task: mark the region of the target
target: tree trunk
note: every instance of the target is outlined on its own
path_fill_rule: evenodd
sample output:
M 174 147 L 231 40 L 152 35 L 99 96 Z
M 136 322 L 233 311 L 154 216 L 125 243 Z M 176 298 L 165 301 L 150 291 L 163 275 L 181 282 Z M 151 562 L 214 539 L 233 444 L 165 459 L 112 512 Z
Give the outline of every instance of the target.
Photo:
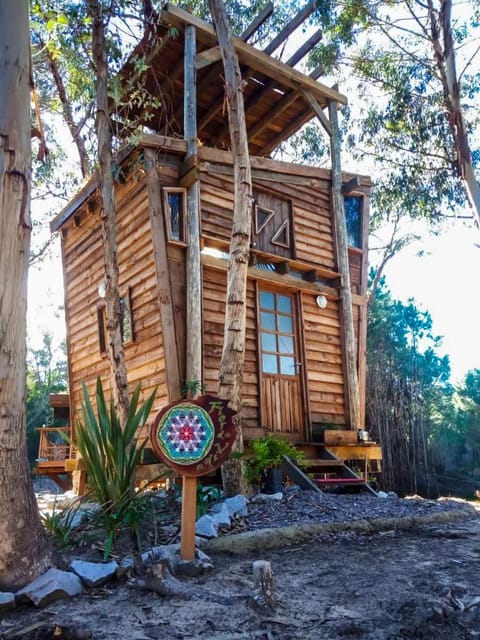
M 31 229 L 30 214 L 30 188 L 31 154 L 29 21 L 27 0 L 3 0 L 0 6 L 0 274 L 0 513 L 0 589 L 16 589 L 36 577 L 50 565 L 50 553 L 34 495 L 27 461 L 25 412 L 26 310 L 28 262 Z
M 244 367 L 246 310 L 247 276 L 250 246 L 252 203 L 252 185 L 247 133 L 245 119 L 241 75 L 229 28 L 223 0 L 208 0 L 222 56 L 225 74 L 225 89 L 234 168 L 234 202 L 233 221 L 228 276 L 224 342 L 219 374 L 219 383 L 218 392 L 221 397 L 229 400 L 229 405 L 239 413 L 241 402 L 241 387 Z M 222 472 L 225 492 L 229 495 L 246 491 L 247 487 L 243 470 L 243 461 L 239 458 L 231 458 L 223 465 Z M 243 438 L 239 414 L 237 412 L 237 436 L 233 451 L 237 453 L 243 453 Z
M 443 87 L 444 100 L 457 158 L 457 170 L 459 178 L 463 181 L 466 193 L 473 210 L 473 214 L 476 225 L 480 227 L 480 185 L 476 178 L 473 168 L 471 151 L 460 98 L 460 82 L 457 76 L 454 45 L 452 31 L 451 18 L 452 0 L 441 0 L 438 13 L 433 6 L 433 1 L 429 0 L 428 5 L 431 30 L 431 37 L 434 50 L 434 56 Z
M 104 17 L 102 7 L 98 0 L 87 0 L 88 13 L 92 19 L 92 46 L 96 83 L 96 99 L 97 103 L 96 128 L 98 147 L 99 171 L 103 208 L 101 220 L 106 292 L 105 297 L 107 324 L 106 322 L 109 361 L 111 366 L 112 390 L 115 406 L 124 429 L 128 413 L 129 399 L 127 373 L 122 339 L 119 285 L 119 274 L 117 258 L 115 198 L 114 189 L 114 180 L 112 170 L 112 137 L 108 103 L 108 71 Z
M 334 101 L 329 101 L 329 108 L 330 124 L 332 129 L 331 142 L 332 182 L 332 207 L 336 247 L 338 270 L 341 275 L 340 300 L 341 320 L 343 347 L 345 398 L 346 396 L 348 426 L 352 429 L 363 428 L 364 422 L 360 408 L 360 395 L 357 365 L 357 354 L 354 327 L 352 293 L 351 289 L 347 234 L 342 186 L 342 180 L 340 156 L 340 137 L 337 107 Z

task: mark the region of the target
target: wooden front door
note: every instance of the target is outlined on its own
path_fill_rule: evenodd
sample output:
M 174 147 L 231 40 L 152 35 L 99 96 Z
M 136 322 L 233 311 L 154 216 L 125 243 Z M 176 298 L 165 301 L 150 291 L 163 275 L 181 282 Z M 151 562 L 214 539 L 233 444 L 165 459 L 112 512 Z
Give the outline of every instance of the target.
M 304 440 L 304 418 L 302 376 L 300 356 L 296 302 L 295 296 L 261 289 L 258 294 L 259 338 L 259 362 L 261 386 L 261 410 L 262 426 L 274 432 L 278 432 L 294 440 Z

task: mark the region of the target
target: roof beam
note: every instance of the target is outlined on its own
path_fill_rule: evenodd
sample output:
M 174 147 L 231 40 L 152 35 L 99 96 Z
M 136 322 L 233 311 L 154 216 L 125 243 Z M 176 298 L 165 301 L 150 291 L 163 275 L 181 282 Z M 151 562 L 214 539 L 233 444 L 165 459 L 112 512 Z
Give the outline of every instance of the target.
M 271 121 L 292 105 L 296 101 L 301 98 L 301 94 L 297 91 L 291 90 L 284 96 L 279 98 L 279 102 L 276 107 L 260 120 L 248 131 L 250 141 L 254 140 L 264 129 L 268 127 Z M 315 78 L 319 76 L 323 73 L 323 68 L 320 65 L 311 72 L 310 77 Z
M 307 19 L 315 9 L 317 4 L 317 0 L 309 0 L 306 6 L 296 14 L 292 20 L 288 24 L 274 39 L 264 50 L 265 54 L 270 54 L 274 52 L 293 32 L 299 26 Z
M 322 30 L 317 30 L 288 60 L 286 64 L 292 67 L 308 54 L 312 47 L 318 43 L 322 37 Z M 250 109 L 267 94 L 271 92 L 278 84 L 275 79 L 270 79 L 262 88 L 249 97 L 248 101 L 245 104 L 245 111 L 247 115 Z M 228 129 L 226 125 L 220 132 L 219 136 L 223 137 Z M 249 130 L 249 140 L 251 134 Z
M 240 39 L 245 42 L 264 24 L 274 11 L 273 3 L 269 2 L 258 16 L 251 22 L 240 36 Z M 196 60 L 196 66 L 197 70 L 213 64 L 221 59 L 220 47 L 216 46 L 197 55 Z
M 274 6 L 272 2 L 269 2 L 256 18 L 254 19 L 241 35 L 240 39 L 247 42 L 252 35 L 263 25 L 272 14 L 274 10 Z
M 302 90 L 302 94 L 305 100 L 317 117 L 323 127 L 331 138 L 332 130 L 330 122 L 320 106 L 316 100 L 311 94 L 310 92 Z
M 324 103 L 330 99 L 343 104 L 347 104 L 347 98 L 336 90 L 317 82 L 299 71 L 278 60 L 274 59 L 264 52 L 258 50 L 239 39 L 234 37 L 235 48 L 240 61 L 253 69 L 262 73 L 270 78 L 277 78 L 284 85 L 297 90 L 302 86 L 311 92 L 319 101 Z M 212 26 L 174 5 L 168 3 L 166 10 L 162 11 L 162 20 L 167 24 L 172 24 L 181 28 L 185 25 L 191 24 L 197 28 L 198 39 L 210 46 L 217 46 L 216 37 Z

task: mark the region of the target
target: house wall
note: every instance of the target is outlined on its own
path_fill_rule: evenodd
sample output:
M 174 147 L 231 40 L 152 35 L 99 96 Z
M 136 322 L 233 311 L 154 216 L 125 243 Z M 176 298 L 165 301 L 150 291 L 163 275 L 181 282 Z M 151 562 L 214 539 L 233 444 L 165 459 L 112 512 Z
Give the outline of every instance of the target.
M 138 176 L 117 187 L 117 235 L 120 295 L 130 290 L 134 340 L 124 344 L 130 390 L 140 382 L 144 399 L 157 387 L 155 408 L 159 409 L 167 401 L 167 393 L 155 269 L 154 265 L 149 208 L 145 180 Z M 103 253 L 100 228 L 100 213 L 97 199 L 93 195 L 62 228 L 62 252 L 64 268 L 65 300 L 71 410 L 74 418 L 80 418 L 81 394 L 81 383 L 85 381 L 89 394 L 93 397 L 97 377 L 101 376 L 105 391 L 109 393 L 111 386 L 108 360 L 107 355 L 100 352 L 99 339 L 98 310 L 103 304 L 98 288 L 103 278 Z M 177 168 L 168 165 L 163 168 L 162 181 L 171 184 L 177 181 Z M 171 271 L 175 273 L 179 270 L 174 266 Z
M 337 293 L 335 250 L 330 213 L 330 175 L 327 171 L 252 158 L 254 189 L 266 197 L 290 202 L 293 245 L 272 258 L 289 255 L 288 261 L 298 273 L 282 275 L 250 267 L 247 288 L 247 318 L 242 420 L 246 438 L 261 436 L 269 425 L 262 423 L 261 375 L 259 369 L 257 311 L 257 289 L 265 287 L 294 294 L 298 310 L 298 329 L 301 340 L 302 379 L 304 388 L 305 433 L 292 433 L 293 438 L 304 440 L 309 437 L 311 426 L 328 423 L 345 424 L 345 412 L 340 317 Z M 125 184 L 117 186 L 117 229 L 121 295 L 130 289 L 135 340 L 124 345 L 130 388 L 141 382 L 144 397 L 157 386 L 156 412 L 167 402 L 168 397 L 151 224 L 147 188 L 140 171 L 135 170 Z M 108 392 L 110 386 L 108 360 L 99 350 L 98 308 L 102 303 L 97 289 L 103 278 L 103 253 L 101 244 L 98 200 L 94 193 L 62 226 L 62 248 L 64 265 L 68 348 L 72 410 L 79 417 L 81 381 L 86 381 L 88 391 L 92 396 L 97 375 L 101 377 Z M 233 211 L 233 176 L 228 154 L 202 148 L 198 167 L 201 184 L 201 226 L 204 246 L 228 251 Z M 204 384 L 208 392 L 216 393 L 223 338 L 227 259 L 205 257 L 203 261 L 203 352 Z M 170 278 L 177 328 L 177 346 L 180 356 L 180 374 L 184 377 L 184 332 L 185 248 L 177 244 L 168 244 Z M 354 313 L 359 349 L 359 370 L 364 372 L 364 296 L 356 295 L 365 291 L 363 253 L 357 250 L 352 272 L 355 300 Z M 165 152 L 158 154 L 158 177 L 162 186 L 179 187 L 179 160 Z M 317 284 L 298 277 L 302 271 L 319 270 Z M 319 309 L 315 297 L 322 292 L 328 296 L 328 308 Z

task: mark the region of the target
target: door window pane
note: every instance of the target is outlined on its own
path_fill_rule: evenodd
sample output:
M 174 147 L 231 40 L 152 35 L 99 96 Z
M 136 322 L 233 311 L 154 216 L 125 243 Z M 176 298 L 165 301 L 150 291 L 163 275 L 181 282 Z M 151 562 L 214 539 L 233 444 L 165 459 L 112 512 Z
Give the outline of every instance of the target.
M 277 355 L 263 354 L 262 360 L 263 364 L 263 373 L 277 374 L 278 372 L 277 359 Z
M 280 373 L 284 375 L 296 375 L 295 366 L 295 359 L 291 357 L 281 356 L 280 359 Z
M 270 309 L 274 310 L 275 308 L 275 301 L 274 294 L 269 292 L 261 292 L 260 295 L 260 305 L 262 309 Z
M 276 352 L 277 350 L 277 343 L 275 334 L 272 334 L 262 333 L 262 350 L 265 351 L 269 351 Z
M 275 323 L 275 313 L 261 312 L 261 328 L 273 331 L 275 331 L 276 328 Z
M 279 352 L 289 354 L 294 354 L 294 346 L 293 337 L 285 336 L 281 336 L 280 334 L 279 339 Z
M 278 318 L 278 330 L 283 333 L 288 333 L 292 334 L 293 332 L 293 324 L 292 317 L 290 316 L 285 316 L 279 315 Z
M 286 313 L 291 313 L 292 309 L 292 307 L 291 298 L 286 296 L 281 295 L 277 295 L 277 307 L 278 311 Z

